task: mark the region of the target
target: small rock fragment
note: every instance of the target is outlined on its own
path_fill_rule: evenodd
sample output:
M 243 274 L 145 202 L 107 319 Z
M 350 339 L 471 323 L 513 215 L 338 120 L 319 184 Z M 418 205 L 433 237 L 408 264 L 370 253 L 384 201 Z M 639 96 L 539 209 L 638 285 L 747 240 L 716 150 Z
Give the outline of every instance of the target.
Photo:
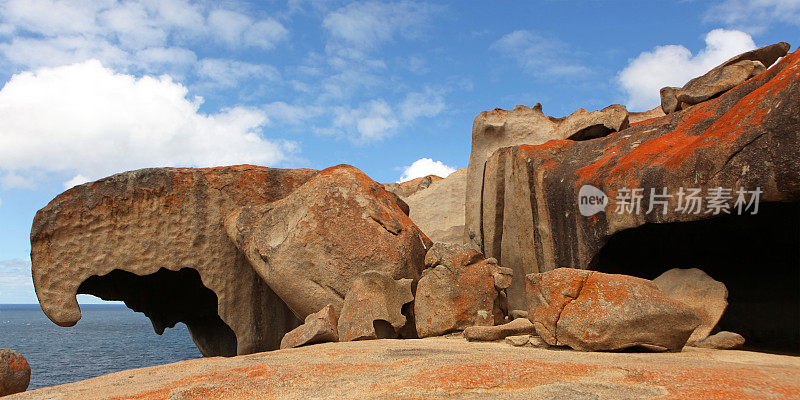
M 734 349 L 742 347 L 745 342 L 745 338 L 736 333 L 727 331 L 721 331 L 693 344 L 693 346 L 697 347 L 717 349 Z
M 327 342 L 338 342 L 337 320 L 334 309 L 332 305 L 328 305 L 316 313 L 308 315 L 303 324 L 284 335 L 280 345 L 280 349 L 292 348 L 316 343 Z
M 520 318 L 527 318 L 528 316 L 528 312 L 524 310 L 514 310 L 510 311 L 509 316 L 512 320 Z
M 550 346 L 540 337 L 535 335 L 531 335 L 529 341 L 529 345 L 533 347 L 542 348 L 546 348 Z
M 0 397 L 17 393 L 23 392 L 27 389 L 30 382 L 31 369 L 25 358 L 19 352 L 8 349 L 0 349 Z
M 508 336 L 505 338 L 505 342 L 512 345 L 513 346 L 523 346 L 529 343 L 531 335 L 511 335 L 513 336 Z
M 347 341 L 371 339 L 396 338 L 400 329 L 406 324 L 407 319 L 402 313 L 403 305 L 414 300 L 411 288 L 412 279 L 405 279 L 395 280 L 385 272 L 373 271 L 365 271 L 356 277 L 344 300 L 341 313 L 338 322 L 339 341 Z
M 473 326 L 469 327 L 464 330 L 464 337 L 470 341 L 491 341 L 503 339 L 509 336 L 522 335 L 536 335 L 536 330 L 533 324 L 527 319 L 520 318 L 505 324 L 493 326 Z

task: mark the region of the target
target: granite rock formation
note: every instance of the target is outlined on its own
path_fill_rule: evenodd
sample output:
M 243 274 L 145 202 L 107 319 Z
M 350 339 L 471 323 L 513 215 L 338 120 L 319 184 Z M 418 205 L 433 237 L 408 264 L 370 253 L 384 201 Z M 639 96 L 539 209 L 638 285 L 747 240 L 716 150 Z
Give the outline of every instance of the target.
M 269 204 L 245 206 L 232 211 L 225 222 L 229 237 L 242 252 L 255 270 L 301 320 L 329 304 L 339 313 L 348 290 L 360 273 L 369 270 L 385 272 L 393 279 L 407 278 L 417 280 L 423 268 L 426 249 L 431 245 L 430 241 L 398 206 L 393 197 L 381 186 L 355 167 L 342 165 L 323 170 L 286 197 Z
M 0 397 L 22 392 L 26 390 L 30 382 L 31 372 L 30 366 L 27 361 L 19 352 L 8 349 L 0 349 Z
M 470 341 L 488 341 L 501 340 L 509 336 L 527 335 L 528 336 L 537 334 L 535 327 L 531 321 L 525 318 L 519 318 L 504 324 L 491 326 L 472 326 L 465 329 L 463 334 L 466 339 Z
M 694 330 L 701 323 L 699 316 L 685 305 L 670 298 L 650 281 L 625 275 L 608 274 L 592 271 L 568 268 L 560 268 L 548 272 L 531 274 L 526 277 L 527 283 L 529 318 L 541 338 L 550 345 L 565 345 L 580 351 L 597 351 L 620 350 L 633 347 L 641 347 L 658 351 L 680 351 Z
M 642 121 L 622 131 L 587 141 L 554 140 L 538 146 L 514 146 L 497 150 L 486 162 L 483 186 L 475 192 L 484 194 L 477 213 L 481 217 L 480 241 L 485 255 L 514 270 L 516 277 L 560 267 L 586 268 L 653 279 L 672 265 L 695 265 L 726 285 L 730 293 L 728 308 L 720 322 L 720 328 L 742 333 L 751 345 L 798 352 L 800 340 L 800 292 L 797 281 L 785 279 L 787 271 L 795 271 L 800 260 L 796 251 L 800 218 L 800 52 L 790 53 L 765 72 L 720 95 L 678 113 Z M 608 205 L 585 217 L 580 211 L 581 190 L 589 184 L 607 196 Z M 510 308 L 523 308 L 525 295 L 519 279 L 508 289 Z M 697 212 L 699 202 L 689 202 L 692 193 L 699 193 L 703 206 Z M 716 199 L 717 209 L 712 208 L 710 200 Z M 634 201 L 633 188 L 641 195 Z M 759 264 L 757 275 L 752 269 Z
M 538 145 L 556 139 L 567 139 L 571 141 L 581 141 L 601 137 L 628 127 L 629 123 L 629 114 L 625 107 L 617 104 L 592 112 L 581 109 L 564 118 L 556 118 L 544 115 L 541 104 L 537 103 L 533 108 L 519 105 L 512 110 L 497 109 L 480 113 L 473 122 L 471 152 L 468 167 L 465 200 L 465 234 L 470 244 L 480 249 L 484 246 L 481 221 L 481 191 L 485 177 L 485 162 L 497 150 L 505 147 L 524 145 Z
M 434 242 L 454 243 L 465 243 L 464 231 L 465 197 L 467 169 L 462 168 L 443 179 L 435 181 L 428 188 L 419 191 L 405 198 L 410 210 L 409 216 L 416 225 Z
M 232 167 L 192 169 L 161 168 L 127 172 L 75 187 L 59 195 L 36 214 L 31 231 L 31 254 L 33 281 L 42 309 L 52 321 L 61 326 L 73 326 L 82 316 L 75 296 L 79 293 L 93 294 L 106 300 L 123 300 L 128 307 L 149 317 L 157 334 L 181 321 L 187 325 L 196 344 L 204 355 L 228 355 L 245 354 L 277 348 L 283 335 L 301 323 L 253 269 L 243 255 L 227 237 L 223 221 L 228 212 L 243 206 L 267 203 L 285 197 L 315 174 L 315 170 L 286 170 L 243 165 Z
M 734 57 L 714 68 L 702 76 L 692 79 L 681 88 L 671 87 L 662 88 L 660 92 L 661 98 L 661 109 L 667 114 L 684 109 L 689 106 L 705 101 L 729 90 L 751 78 L 763 72 L 779 59 L 787 54 L 790 48 L 789 43 L 781 42 L 743 53 Z
M 683 269 L 675 268 L 667 271 L 653 280 L 656 285 L 670 297 L 686 305 L 697 313 L 702 321 L 689 338 L 688 342 L 692 343 L 707 337 L 717 324 L 722 316 L 727 306 L 728 291 L 724 284 L 715 280 L 703 271 L 697 268 Z
M 498 266 L 495 259 L 484 259 L 483 255 L 465 245 L 441 243 L 435 243 L 427 253 L 425 259 L 426 269 L 423 273 L 416 290 L 414 308 L 417 332 L 420 337 L 434 336 L 464 329 L 474 325 L 493 325 L 502 323 L 508 312 L 505 290 L 510 284 L 512 279 L 512 270 Z
M 337 318 L 334 310 L 332 306 L 328 305 L 316 313 L 308 315 L 302 325 L 285 334 L 281 341 L 280 348 L 283 349 L 324 342 L 338 342 Z
M 403 313 L 403 306 L 413 301 L 414 297 L 412 293 L 412 279 L 404 279 L 394 280 L 387 272 L 371 271 L 365 271 L 356 277 L 344 300 L 338 323 L 339 341 L 346 341 L 374 339 L 396 338 L 401 330 L 409 321 Z
M 444 178 L 434 175 L 428 175 L 423 177 L 413 179 L 405 182 L 395 183 L 383 184 L 384 189 L 395 194 L 404 199 L 422 190 L 429 188 L 434 183 Z

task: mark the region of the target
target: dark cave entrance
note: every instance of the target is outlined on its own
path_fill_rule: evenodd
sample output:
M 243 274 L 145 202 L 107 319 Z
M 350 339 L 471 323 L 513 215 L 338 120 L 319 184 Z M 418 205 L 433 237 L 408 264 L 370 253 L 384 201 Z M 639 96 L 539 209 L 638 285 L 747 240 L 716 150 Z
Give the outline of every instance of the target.
M 603 272 L 625 274 L 652 279 L 669 269 L 697 267 L 727 286 L 729 304 L 718 325 L 718 330 L 726 330 L 742 334 L 747 341 L 745 349 L 788 354 L 800 354 L 800 203 L 762 203 L 757 215 L 726 215 L 705 220 L 680 223 L 648 224 L 616 233 L 593 259 L 589 268 Z
M 185 268 L 175 271 L 162 268 L 155 273 L 141 276 L 122 270 L 114 270 L 104 276 L 92 276 L 79 286 L 78 294 L 90 294 L 108 301 L 122 301 L 132 310 L 143 313 L 150 319 L 156 332 L 162 334 L 165 328 L 172 328 L 179 322 L 186 324 L 196 345 L 204 356 L 235 356 L 237 352 L 237 340 L 234 332 L 219 316 L 217 310 L 217 296 L 213 291 L 203 285 L 199 274 L 195 269 Z

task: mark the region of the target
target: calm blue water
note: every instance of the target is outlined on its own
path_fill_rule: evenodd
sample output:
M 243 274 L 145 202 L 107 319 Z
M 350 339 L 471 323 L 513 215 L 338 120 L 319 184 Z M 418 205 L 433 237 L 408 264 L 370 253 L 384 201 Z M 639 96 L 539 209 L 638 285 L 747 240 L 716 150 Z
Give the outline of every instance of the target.
M 10 348 L 18 351 L 25 356 L 32 368 L 32 375 L 29 390 L 37 388 L 73 382 L 118 371 L 162 364 L 202 357 L 190 337 L 186 325 L 178 324 L 174 329 L 167 329 L 162 337 L 154 332 L 149 320 L 142 314 L 133 312 L 123 305 L 109 305 L 81 305 L 82 318 L 74 327 L 66 328 L 57 326 L 46 317 L 38 305 L 0 305 L 0 348 Z

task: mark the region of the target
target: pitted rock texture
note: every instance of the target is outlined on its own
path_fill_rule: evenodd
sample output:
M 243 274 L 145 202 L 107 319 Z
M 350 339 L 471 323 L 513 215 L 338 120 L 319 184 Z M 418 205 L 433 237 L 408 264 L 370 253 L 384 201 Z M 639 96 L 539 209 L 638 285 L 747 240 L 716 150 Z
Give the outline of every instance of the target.
M 31 372 L 30 366 L 27 361 L 19 352 L 8 349 L 0 349 L 0 397 L 22 392 L 26 390 L 30 382 Z
M 243 165 L 231 167 L 191 169 L 173 168 L 147 169 L 123 173 L 75 187 L 59 195 L 36 214 L 31 231 L 31 255 L 33 280 L 39 301 L 45 314 L 59 326 L 73 326 L 82 316 L 76 298 L 77 293 L 95 294 L 106 300 L 122 300 L 131 308 L 149 316 L 157 333 L 184 321 L 203 355 L 228 355 L 245 354 L 278 348 L 282 335 L 301 323 L 257 274 L 226 235 L 223 220 L 230 211 L 246 205 L 267 203 L 285 197 L 315 174 L 315 170 L 289 170 Z
M 371 271 L 366 271 L 356 277 L 346 295 L 338 322 L 339 341 L 395 338 L 408 321 L 403 313 L 403 306 L 413 301 L 414 297 L 412 293 L 412 279 L 403 279 L 395 280 L 385 272 Z
M 473 122 L 470 160 L 468 166 L 465 199 L 465 234 L 470 244 L 479 249 L 484 245 L 481 227 L 481 191 L 485 177 L 485 162 L 497 150 L 505 147 L 524 145 L 537 145 L 558 139 L 568 139 L 582 141 L 607 135 L 612 132 L 626 128 L 629 124 L 628 112 L 624 106 L 614 104 L 599 111 L 589 112 L 580 108 L 567 117 L 557 118 L 547 116 L 543 113 L 541 104 L 537 103 L 533 108 L 519 105 L 512 110 L 497 109 L 480 113 Z
M 752 400 L 794 398 L 800 390 L 800 358 L 733 350 L 715 350 L 687 347 L 684 351 L 675 353 L 588 353 L 513 346 L 500 342 L 468 342 L 460 338 L 429 338 L 420 340 L 374 340 L 323 344 L 229 358 L 207 358 L 120 372 L 70 384 L 44 388 L 11 396 L 8 400 L 59 399 L 63 400 L 126 399 L 154 400 L 185 399 L 475 399 L 499 398 L 513 400 L 589 399 L 608 400 L 630 399 L 645 400 L 725 399 Z
M 750 78 L 763 72 L 779 59 L 787 54 L 791 46 L 785 41 L 740 54 L 728 60 L 702 76 L 692 79 L 681 88 L 671 87 L 662 88 L 660 92 L 661 98 L 661 107 L 665 114 L 669 114 L 687 107 L 707 100 L 735 87 Z
M 383 184 L 384 189 L 395 194 L 404 199 L 418 192 L 428 188 L 434 183 L 444 178 L 434 175 L 428 175 L 423 177 L 413 179 L 406 182 Z
M 463 334 L 466 339 L 470 341 L 490 341 L 501 340 L 509 336 L 527 335 L 525 342 L 529 341 L 529 336 L 537 334 L 535 327 L 527 318 L 519 318 L 504 324 L 492 326 L 474 326 L 466 328 Z M 523 343 L 516 346 L 524 344 Z
M 703 271 L 697 268 L 683 269 L 675 268 L 667 271 L 653 280 L 656 285 L 670 297 L 686 305 L 697 313 L 702 321 L 701 325 L 693 332 L 688 341 L 690 343 L 706 338 L 718 323 L 727 306 L 728 291 L 725 285 L 711 277 Z
M 465 197 L 467 169 L 462 168 L 443 179 L 435 181 L 427 189 L 419 191 L 404 199 L 410 208 L 409 216 L 420 229 L 434 242 L 456 243 L 465 243 L 464 231 Z
M 336 342 L 339 340 L 337 327 L 338 321 L 332 306 L 328 305 L 316 313 L 307 316 L 303 324 L 289 332 L 281 339 L 280 349 L 292 348 L 316 343 L 327 342 Z
M 700 318 L 696 313 L 683 304 L 671 299 L 650 281 L 630 276 L 567 268 L 560 268 L 544 273 L 527 275 L 529 318 L 541 338 L 550 345 L 565 345 L 580 351 L 597 351 L 620 350 L 632 347 L 641 347 L 658 351 L 678 351 L 685 345 L 690 335 L 700 323 Z
M 506 268 L 500 267 L 494 259 L 484 259 L 483 255 L 465 245 L 442 243 L 436 243 L 427 253 L 425 259 L 426 268 L 416 290 L 414 308 L 417 332 L 420 337 L 435 336 L 464 329 L 474 325 L 493 325 L 502 323 L 508 312 L 505 290 L 510 284 L 512 279 L 512 271 Z
M 418 279 L 424 265 L 425 253 L 431 242 L 398 206 L 393 197 L 380 185 L 355 167 L 342 165 L 323 170 L 285 198 L 266 205 L 246 206 L 231 212 L 226 221 L 228 235 L 245 256 L 255 270 L 301 320 L 330 304 L 339 315 L 346 293 L 360 273 L 369 270 L 385 272 L 394 279 Z
M 480 241 L 485 256 L 496 258 L 502 266 L 512 268 L 517 276 L 565 267 L 585 268 L 614 234 L 646 224 L 698 221 L 715 217 L 708 213 L 676 212 L 680 188 L 698 188 L 705 194 L 711 188 L 762 190 L 760 204 L 772 202 L 800 202 L 800 54 L 794 51 L 763 73 L 717 97 L 673 114 L 636 123 L 629 128 L 602 138 L 585 141 L 554 140 L 541 145 L 506 147 L 495 152 L 486 162 L 482 189 L 479 185 L 472 193 L 484 193 L 476 215 L 480 220 Z M 654 204 L 654 212 L 647 213 L 649 198 L 641 202 L 641 212 L 615 212 L 621 204 L 615 196 L 621 188 L 636 188 L 648 195 L 651 191 L 672 193 L 665 208 Z M 584 218 L 578 211 L 579 191 L 583 185 L 592 185 L 606 194 L 610 201 L 603 212 Z M 524 303 L 524 285 L 517 279 L 508 291 L 511 308 L 522 308 Z M 737 196 L 734 191 L 726 204 L 732 212 Z

